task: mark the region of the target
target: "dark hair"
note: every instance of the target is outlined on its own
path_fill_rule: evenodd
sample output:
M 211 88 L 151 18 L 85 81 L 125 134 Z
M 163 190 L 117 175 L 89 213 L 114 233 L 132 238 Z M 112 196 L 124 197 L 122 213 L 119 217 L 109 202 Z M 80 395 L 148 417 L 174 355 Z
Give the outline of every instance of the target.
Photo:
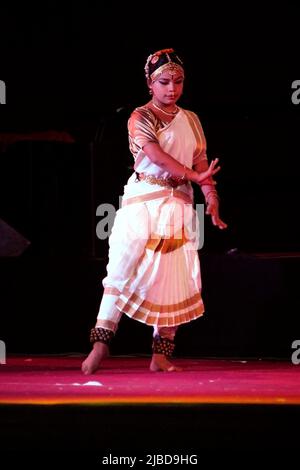
M 148 57 L 145 67 L 146 78 L 147 78 L 151 77 L 152 73 L 160 67 L 165 64 L 170 63 L 174 63 L 182 67 L 183 67 L 183 63 L 176 53 L 173 49 L 164 49 L 155 52 Z

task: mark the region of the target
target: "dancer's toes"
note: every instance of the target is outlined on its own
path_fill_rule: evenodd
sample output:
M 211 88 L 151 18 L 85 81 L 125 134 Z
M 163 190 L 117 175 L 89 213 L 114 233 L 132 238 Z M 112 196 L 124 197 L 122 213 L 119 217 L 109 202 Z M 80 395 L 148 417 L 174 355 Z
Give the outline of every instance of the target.
M 108 346 L 103 343 L 97 342 L 96 344 L 95 342 L 92 350 L 82 364 L 81 369 L 84 375 L 89 375 L 94 373 L 99 369 L 102 359 L 104 359 L 108 354 Z
M 84 375 L 89 375 L 95 373 L 98 369 L 100 365 L 100 360 L 96 357 L 95 356 L 92 351 L 86 359 L 82 364 L 81 369 Z
M 171 366 L 167 369 L 168 372 L 172 372 L 174 371 L 176 372 L 184 370 L 180 367 L 173 365 Z

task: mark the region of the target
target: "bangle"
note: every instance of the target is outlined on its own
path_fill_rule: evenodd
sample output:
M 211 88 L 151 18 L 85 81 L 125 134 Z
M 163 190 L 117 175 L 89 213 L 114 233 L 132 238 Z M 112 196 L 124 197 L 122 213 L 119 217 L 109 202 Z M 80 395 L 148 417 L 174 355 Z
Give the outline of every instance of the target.
M 212 198 L 214 198 L 218 200 L 219 201 L 220 199 L 216 190 L 212 190 L 208 192 L 205 198 L 205 201 L 207 205 L 209 204 L 209 200 Z

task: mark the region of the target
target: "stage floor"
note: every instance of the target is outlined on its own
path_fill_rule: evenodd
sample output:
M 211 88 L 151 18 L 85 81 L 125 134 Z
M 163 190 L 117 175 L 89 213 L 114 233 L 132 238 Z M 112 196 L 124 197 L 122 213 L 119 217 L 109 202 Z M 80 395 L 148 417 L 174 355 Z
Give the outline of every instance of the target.
M 277 360 L 249 360 L 210 358 L 181 358 L 174 361 L 185 369 L 181 372 L 149 372 L 150 357 L 111 357 L 105 360 L 101 369 L 93 376 L 84 376 L 80 369 L 83 356 L 76 354 L 64 355 L 38 356 L 34 355 L 8 356 L 6 364 L 0 366 L 0 451 L 9 453 L 9 458 L 32 464 L 35 458 L 39 466 L 41 452 L 56 465 L 63 454 L 69 466 L 71 460 L 76 464 L 80 459 L 98 464 L 113 456 L 139 456 L 139 466 L 147 461 L 149 455 L 167 455 L 172 454 L 197 455 L 200 462 L 206 450 L 210 459 L 218 457 L 217 449 L 235 454 L 241 450 L 253 455 L 253 450 L 266 451 L 268 456 L 279 451 L 292 451 L 298 448 L 300 413 L 300 368 L 287 361 Z
M 191 358 L 174 360 L 184 370 L 180 372 L 149 372 L 150 357 L 111 357 L 105 360 L 101 368 L 93 375 L 85 376 L 81 373 L 80 366 L 84 357 L 79 355 L 53 356 L 27 356 L 7 357 L 7 363 L 0 365 L 0 404 L 96 404 L 161 403 L 186 404 L 190 403 L 201 404 L 211 403 L 238 404 L 300 404 L 300 366 L 294 365 L 290 362 L 277 360 L 199 359 Z

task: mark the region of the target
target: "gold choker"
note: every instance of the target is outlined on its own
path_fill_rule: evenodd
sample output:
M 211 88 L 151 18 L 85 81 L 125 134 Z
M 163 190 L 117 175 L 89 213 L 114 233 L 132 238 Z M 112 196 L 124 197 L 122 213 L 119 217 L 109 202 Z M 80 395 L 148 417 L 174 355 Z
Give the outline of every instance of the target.
M 179 109 L 177 105 L 175 111 L 171 112 L 166 111 L 158 106 L 152 101 L 152 105 L 158 110 L 166 114 L 167 115 L 172 116 L 174 116 L 178 113 Z

